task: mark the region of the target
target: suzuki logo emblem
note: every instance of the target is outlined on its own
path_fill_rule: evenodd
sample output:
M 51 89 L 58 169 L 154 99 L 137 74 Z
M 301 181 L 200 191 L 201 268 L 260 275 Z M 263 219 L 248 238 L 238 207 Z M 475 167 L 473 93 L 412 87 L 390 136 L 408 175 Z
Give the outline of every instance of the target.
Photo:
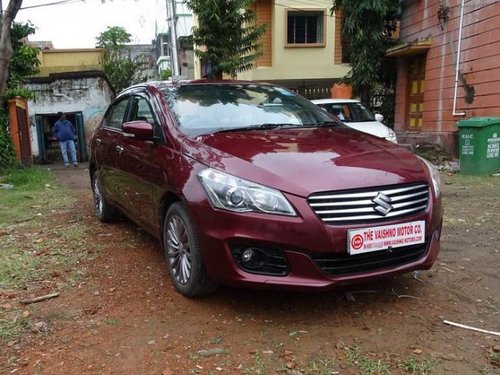
M 376 205 L 375 204 L 374 210 L 375 210 L 385 216 L 393 209 L 393 206 L 390 204 L 392 200 L 390 197 L 380 192 L 379 192 L 376 197 L 372 200 Z

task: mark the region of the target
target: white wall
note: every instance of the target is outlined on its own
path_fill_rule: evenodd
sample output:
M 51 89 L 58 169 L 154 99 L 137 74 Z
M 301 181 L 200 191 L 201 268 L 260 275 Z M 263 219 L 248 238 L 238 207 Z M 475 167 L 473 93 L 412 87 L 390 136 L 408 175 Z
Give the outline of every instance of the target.
M 42 115 L 55 114 L 58 112 L 82 112 L 84 122 L 85 136 L 87 141 L 98 124 L 105 110 L 114 96 L 106 81 L 102 78 L 94 77 L 92 78 L 66 79 L 58 79 L 48 83 L 32 83 L 26 84 L 26 87 L 34 92 L 36 96 L 35 100 L 29 100 L 28 105 L 29 115 L 31 123 L 31 134 L 32 152 L 33 156 L 39 156 L 38 139 L 35 120 L 35 115 Z

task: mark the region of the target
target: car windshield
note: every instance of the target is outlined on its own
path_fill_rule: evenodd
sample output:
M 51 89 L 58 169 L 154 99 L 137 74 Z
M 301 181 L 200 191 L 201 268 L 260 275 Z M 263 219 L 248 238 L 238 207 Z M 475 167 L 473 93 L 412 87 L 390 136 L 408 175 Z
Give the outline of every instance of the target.
M 363 122 L 376 121 L 374 115 L 359 102 L 349 102 L 345 103 L 339 102 L 333 103 L 324 103 L 318 104 L 320 107 L 325 109 L 329 113 L 335 116 L 344 122 Z
M 182 131 L 187 134 L 196 135 L 227 131 L 259 130 L 281 127 L 299 127 L 340 126 L 330 116 L 307 100 L 281 87 L 269 85 L 253 84 L 226 83 L 222 84 L 210 83 L 173 86 L 165 87 L 163 91 L 171 110 L 175 116 Z

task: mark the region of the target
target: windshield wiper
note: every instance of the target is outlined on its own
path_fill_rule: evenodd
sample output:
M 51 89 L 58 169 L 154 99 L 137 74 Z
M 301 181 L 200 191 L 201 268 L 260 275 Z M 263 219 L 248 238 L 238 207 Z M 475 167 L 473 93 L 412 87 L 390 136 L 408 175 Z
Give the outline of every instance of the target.
M 255 130 L 265 130 L 279 128 L 292 128 L 301 127 L 303 126 L 298 124 L 284 123 L 263 123 L 265 124 L 252 125 L 241 127 L 227 128 L 223 128 L 215 129 L 212 133 L 238 132 L 242 131 Z
M 341 122 L 333 121 L 325 121 L 315 124 L 311 124 L 307 126 L 314 127 L 330 127 L 341 126 L 342 124 Z

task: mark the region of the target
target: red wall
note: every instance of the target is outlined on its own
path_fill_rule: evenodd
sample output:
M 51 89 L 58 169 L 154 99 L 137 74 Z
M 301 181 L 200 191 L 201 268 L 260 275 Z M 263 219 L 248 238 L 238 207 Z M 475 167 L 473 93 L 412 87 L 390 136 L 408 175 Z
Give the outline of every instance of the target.
M 450 9 L 449 18 L 442 31 L 437 17 L 440 0 L 410 0 L 403 12 L 400 39 L 407 41 L 431 38 L 432 44 L 427 53 L 422 134 L 443 142 L 448 142 L 457 130 L 456 123 L 459 119 L 480 116 L 500 116 L 500 2 L 487 0 L 465 0 L 462 36 L 462 45 L 460 57 L 460 69 L 469 85 L 475 88 L 474 102 L 470 104 L 465 102 L 465 93 L 462 82 L 458 82 L 458 95 L 456 112 L 466 112 L 465 116 L 452 116 L 456 61 L 455 58 L 458 47 L 458 43 L 461 0 L 449 0 Z M 399 57 L 399 64 L 395 126 L 396 130 L 403 133 L 406 128 L 405 120 L 408 57 Z M 454 144 L 443 144 L 450 151 L 454 151 Z

